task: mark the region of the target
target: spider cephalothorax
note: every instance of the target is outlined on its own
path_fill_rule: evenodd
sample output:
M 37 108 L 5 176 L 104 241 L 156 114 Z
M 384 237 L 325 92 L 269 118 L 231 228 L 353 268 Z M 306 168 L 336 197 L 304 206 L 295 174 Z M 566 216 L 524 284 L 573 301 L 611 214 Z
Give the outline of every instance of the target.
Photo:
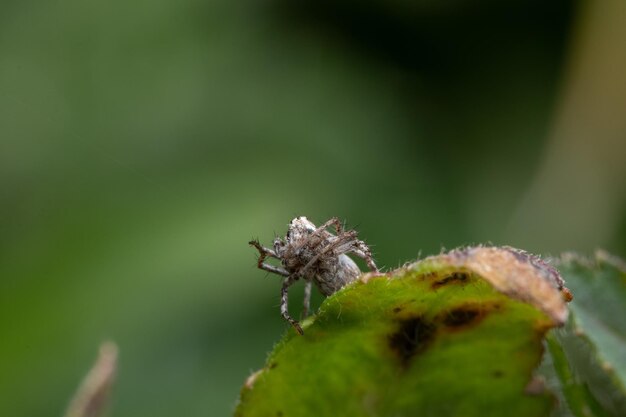
M 297 217 L 291 221 L 285 238 L 276 238 L 272 249 L 261 246 L 257 239 L 250 242 L 260 253 L 258 260 L 258 268 L 284 276 L 281 294 L 281 315 L 293 325 L 301 335 L 303 332 L 298 322 L 288 314 L 288 288 L 297 280 L 301 278 L 306 281 L 303 313 L 304 318 L 308 313 L 310 302 L 311 284 L 315 283 L 322 295 L 329 296 L 347 284 L 357 279 L 361 271 L 351 258 L 345 255 L 349 253 L 364 259 L 371 270 L 378 272 L 369 248 L 363 241 L 357 239 L 357 232 L 353 230 L 344 231 L 341 222 L 336 218 L 332 218 L 318 228 L 305 217 Z M 280 260 L 282 267 L 275 266 L 264 262 L 268 256 Z M 335 228 L 336 235 L 326 229 L 332 226 Z

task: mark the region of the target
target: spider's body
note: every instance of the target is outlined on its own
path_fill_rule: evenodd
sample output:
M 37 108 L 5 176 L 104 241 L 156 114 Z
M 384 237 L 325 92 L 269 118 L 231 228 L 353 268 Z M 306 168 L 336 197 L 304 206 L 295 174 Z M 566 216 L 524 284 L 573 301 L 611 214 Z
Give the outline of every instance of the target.
M 275 238 L 274 243 L 274 249 L 264 248 L 257 240 L 249 242 L 259 250 L 258 267 L 285 277 L 282 288 L 281 307 L 281 314 L 288 321 L 302 334 L 302 330 L 297 321 L 290 317 L 287 309 L 288 287 L 301 278 L 306 281 L 303 317 L 308 314 L 310 299 L 311 285 L 313 281 L 323 295 L 328 296 L 334 293 L 349 283 L 357 279 L 361 271 L 352 259 L 348 257 L 346 253 L 351 253 L 366 260 L 368 267 L 374 271 L 378 270 L 372 258 L 371 251 L 363 241 L 357 239 L 357 234 L 355 230 L 344 231 L 340 221 L 336 218 L 332 218 L 321 226 L 317 227 L 305 217 L 297 217 L 290 222 L 288 231 L 285 238 Z M 263 262 L 268 256 L 281 260 L 282 267 L 271 265 Z M 326 229 L 331 226 L 335 228 L 336 236 Z

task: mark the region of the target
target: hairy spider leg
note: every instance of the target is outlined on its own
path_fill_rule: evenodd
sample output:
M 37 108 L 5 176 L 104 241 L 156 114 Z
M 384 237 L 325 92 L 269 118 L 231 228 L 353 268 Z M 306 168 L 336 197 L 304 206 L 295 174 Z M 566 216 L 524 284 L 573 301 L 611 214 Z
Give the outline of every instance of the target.
M 264 260 L 269 257 L 280 259 L 277 255 L 274 250 L 264 247 L 260 244 L 258 240 L 254 240 L 249 242 L 250 245 L 255 247 L 259 252 L 259 257 L 257 261 L 257 267 L 264 270 L 280 275 L 287 277 L 290 275 L 285 269 L 280 267 L 265 263 L 264 264 Z
M 350 242 L 353 247 L 352 249 L 340 252 L 348 253 L 352 253 L 365 260 L 368 266 L 371 271 L 379 272 L 378 268 L 373 260 L 373 257 L 369 248 L 363 241 L 356 239 L 356 231 L 354 234 L 354 242 Z M 318 233 L 323 230 L 332 225 L 335 229 L 338 237 L 343 233 L 343 226 L 339 218 L 333 217 L 318 228 L 314 233 Z M 308 268 L 307 264 L 304 269 Z
M 333 217 L 317 228 L 311 233 L 309 237 L 314 236 L 318 239 L 312 243 L 308 240 L 299 244 L 298 247 L 302 247 L 307 246 L 312 249 L 317 247 L 324 242 L 326 238 L 325 234 L 330 237 L 334 236 L 325 230 L 329 227 L 333 225 L 337 235 L 341 235 L 343 232 L 343 226 L 341 222 L 338 217 Z
M 343 233 L 343 226 L 341 222 L 338 217 L 333 217 L 317 228 L 317 229 L 312 233 L 317 235 L 326 230 L 329 227 L 333 225 L 337 235 L 339 235 Z
M 281 300 L 280 309 L 282 317 L 292 325 L 300 335 L 303 335 L 304 333 L 301 327 L 298 322 L 289 315 L 288 310 L 288 290 L 291 285 L 297 280 L 297 276 L 293 275 L 290 275 L 283 280 L 281 291 Z
M 353 244 L 353 248 L 349 252 L 360 258 L 365 260 L 370 270 L 376 272 L 380 272 L 374 261 L 372 255 L 371 251 L 367 245 L 361 240 L 356 240 Z
M 368 246 L 362 241 L 355 238 L 355 239 L 345 242 L 344 242 L 337 248 L 339 253 L 343 253 L 347 254 L 349 253 L 353 254 L 358 257 L 365 260 L 367 264 L 369 269 L 374 272 L 379 272 L 379 271 L 373 259 L 372 254 Z
M 356 231 L 350 231 L 336 237 L 337 239 L 328 245 L 322 250 L 313 257 L 298 273 L 302 276 L 304 276 L 305 272 L 314 264 L 318 261 L 320 257 L 324 255 L 328 252 L 349 242 L 356 237 Z

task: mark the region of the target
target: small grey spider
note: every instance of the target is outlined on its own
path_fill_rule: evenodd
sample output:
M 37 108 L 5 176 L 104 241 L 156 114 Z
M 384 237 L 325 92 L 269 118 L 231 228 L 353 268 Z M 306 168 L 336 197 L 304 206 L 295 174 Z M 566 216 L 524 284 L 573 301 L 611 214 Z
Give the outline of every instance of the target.
M 370 249 L 365 243 L 357 238 L 357 232 L 353 230 L 344 231 L 343 226 L 337 217 L 332 218 L 318 228 L 305 217 L 296 217 L 290 222 L 285 238 L 276 238 L 273 243 L 273 249 L 263 247 L 258 240 L 253 240 L 248 243 L 259 251 L 258 266 L 259 268 L 285 277 L 282 284 L 280 309 L 282 317 L 290 323 L 302 335 L 303 330 L 297 321 L 288 314 L 288 289 L 296 281 L 301 278 L 306 281 L 302 316 L 307 317 L 310 308 L 311 285 L 313 281 L 324 296 L 329 296 L 351 282 L 355 281 L 362 272 L 353 260 L 345 254 L 350 253 L 365 260 L 371 271 L 378 272 L 378 268 L 374 262 Z M 275 258 L 281 261 L 282 267 L 269 264 L 264 262 L 267 257 Z M 332 234 L 327 229 L 333 225 L 336 234 Z

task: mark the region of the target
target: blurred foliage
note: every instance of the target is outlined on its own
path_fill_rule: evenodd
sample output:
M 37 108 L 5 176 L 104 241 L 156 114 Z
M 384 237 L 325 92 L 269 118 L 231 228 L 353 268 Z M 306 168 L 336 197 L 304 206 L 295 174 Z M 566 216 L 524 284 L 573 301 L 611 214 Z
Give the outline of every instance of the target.
M 626 414 L 626 326 L 623 320 L 626 315 L 626 265 L 623 260 L 599 251 L 593 259 L 571 254 L 564 256 L 559 266 L 562 273 L 575 296 L 570 306 L 572 316 L 565 327 L 556 331 L 548 340 L 548 345 L 566 402 L 575 417 L 596 416 L 622 416 Z
M 278 314 L 278 281 L 255 270 L 254 253 L 245 243 L 253 236 L 265 241 L 283 233 L 290 218 L 303 214 L 318 222 L 335 215 L 348 220 L 374 248 L 378 264 L 394 267 L 423 253 L 473 242 L 506 243 L 537 251 L 569 250 L 568 242 L 548 240 L 561 234 L 528 221 L 518 224 L 531 238 L 522 238 L 508 226 L 542 162 L 566 62 L 575 4 L 571 2 L 512 1 L 505 6 L 496 1 L 434 3 L 407 9 L 408 1 L 366 6 L 348 2 L 302 6 L 288 2 L 158 1 L 147 2 L 5 1 L 0 6 L 0 387 L 0 415 L 37 417 L 61 414 L 100 342 L 115 339 L 120 349 L 120 371 L 111 406 L 114 416 L 227 415 L 232 412 L 242 378 L 262 365 L 262 354 L 285 328 Z M 611 233 L 573 243 L 571 249 L 588 250 L 601 245 L 620 253 L 626 253 L 624 191 L 611 194 L 611 217 L 589 207 L 576 221 L 591 225 L 609 220 Z M 621 184 L 621 172 L 607 163 L 601 184 Z M 560 194 L 544 199 L 538 209 L 546 213 L 562 201 Z M 596 172 L 596 165 L 579 163 L 576 173 Z M 594 145 L 620 156 L 619 147 Z

